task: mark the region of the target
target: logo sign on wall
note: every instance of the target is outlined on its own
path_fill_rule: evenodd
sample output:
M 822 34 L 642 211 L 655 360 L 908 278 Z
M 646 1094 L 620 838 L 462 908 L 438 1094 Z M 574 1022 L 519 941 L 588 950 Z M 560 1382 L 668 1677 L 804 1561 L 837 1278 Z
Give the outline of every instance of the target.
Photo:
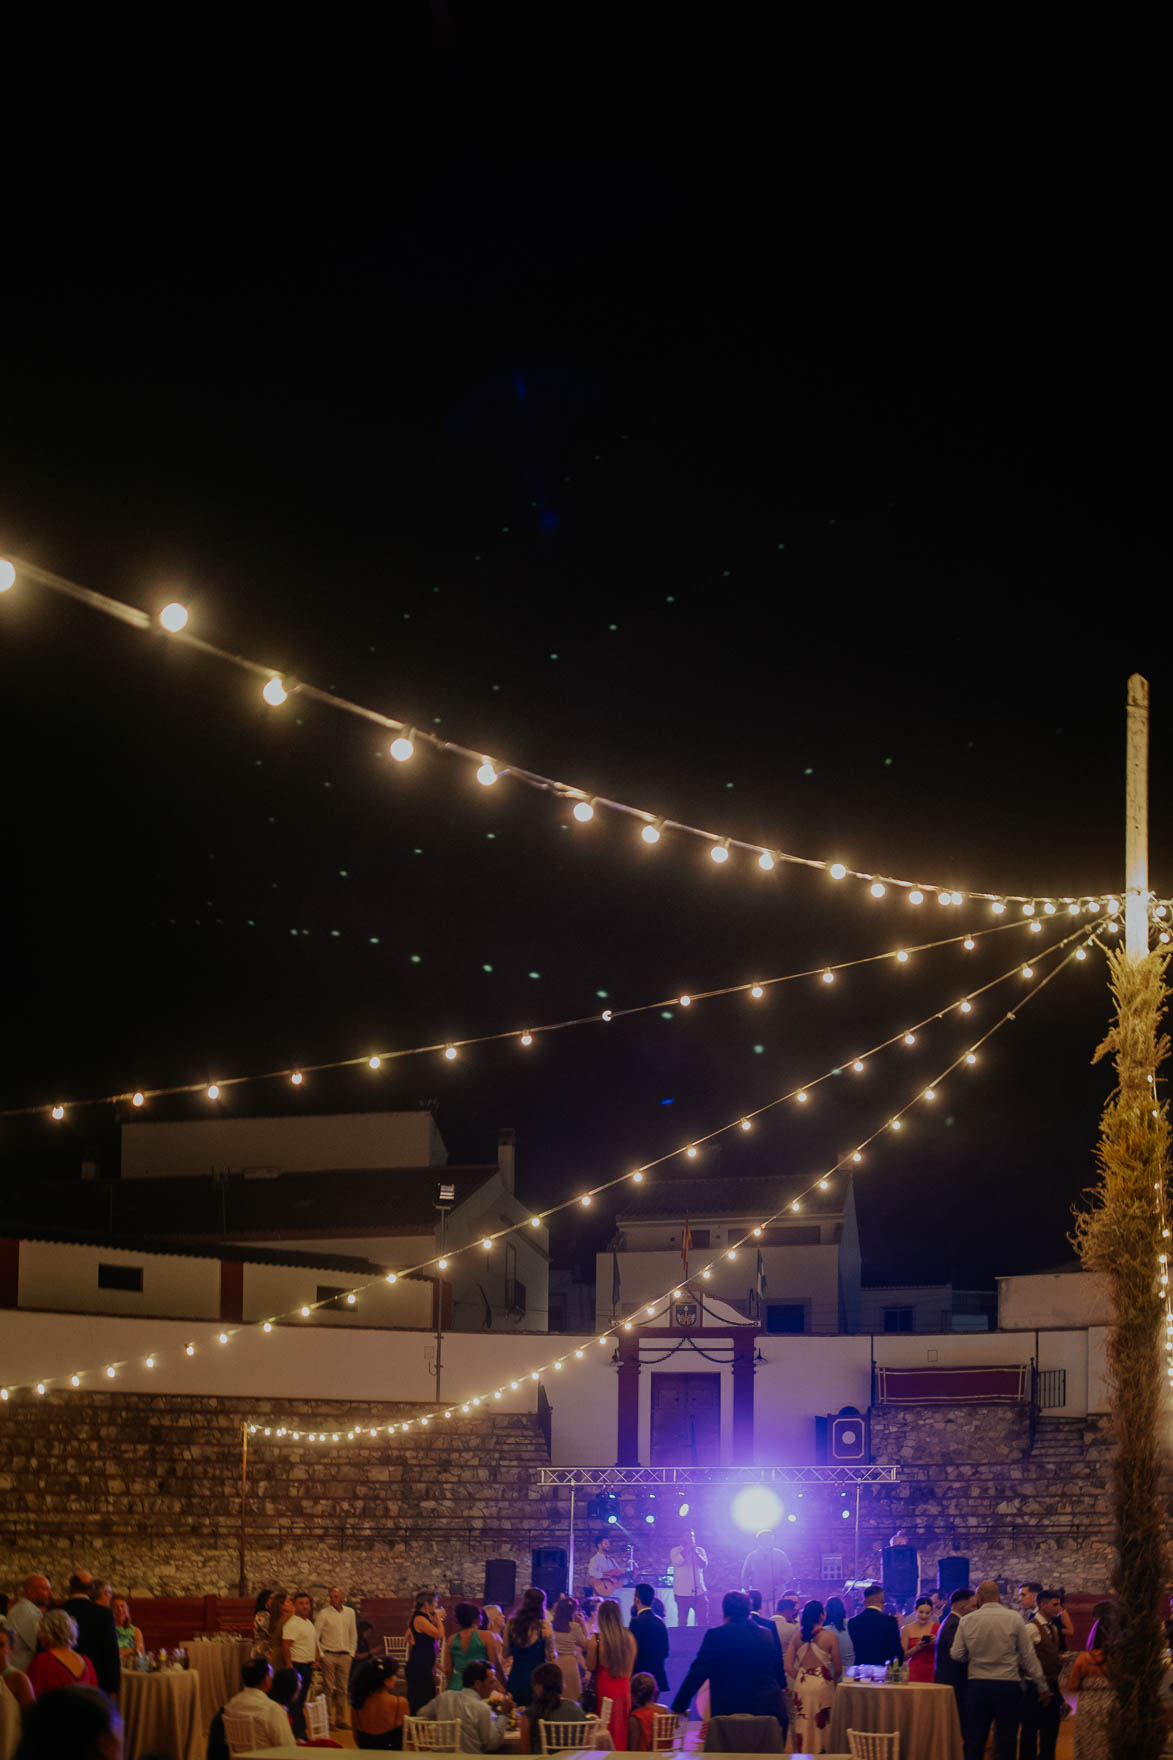
M 694 1300 L 682 1300 L 674 1305 L 673 1314 L 673 1322 L 675 1326 L 683 1328 L 696 1328 L 700 1322 L 700 1307 L 698 1302 Z

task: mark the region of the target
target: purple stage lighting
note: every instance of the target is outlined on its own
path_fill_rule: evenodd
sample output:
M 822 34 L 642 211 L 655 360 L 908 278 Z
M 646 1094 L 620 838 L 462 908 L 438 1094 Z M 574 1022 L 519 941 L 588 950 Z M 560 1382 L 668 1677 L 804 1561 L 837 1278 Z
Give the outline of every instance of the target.
M 740 1490 L 733 1501 L 731 1513 L 737 1526 L 748 1532 L 756 1532 L 763 1529 L 772 1529 L 782 1517 L 783 1511 L 781 1503 L 773 1491 L 762 1485 L 753 1485 Z

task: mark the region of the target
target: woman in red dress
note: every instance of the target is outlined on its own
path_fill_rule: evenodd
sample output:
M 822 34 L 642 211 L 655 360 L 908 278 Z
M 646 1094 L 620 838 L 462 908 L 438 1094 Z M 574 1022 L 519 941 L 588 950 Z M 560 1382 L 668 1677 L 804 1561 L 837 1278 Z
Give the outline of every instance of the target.
M 38 1648 L 28 1670 L 28 1679 L 37 1698 L 51 1689 L 74 1685 L 98 1686 L 97 1678 L 90 1660 L 76 1651 L 78 1628 L 71 1616 L 62 1609 L 50 1609 L 44 1613 L 38 1629 Z
M 900 1631 L 910 1682 L 932 1685 L 934 1679 L 935 1643 L 939 1627 L 933 1618 L 933 1607 L 930 1597 L 922 1596 L 917 1600 L 914 1616 Z
M 607 1598 L 598 1607 L 598 1636 L 589 1638 L 586 1651 L 586 1667 L 596 1672 L 597 1706 L 601 1713 L 604 1700 L 611 1699 L 609 1729 L 615 1750 L 626 1750 L 631 1709 L 631 1678 L 637 1651 L 635 1636 L 624 1627 L 618 1601 Z

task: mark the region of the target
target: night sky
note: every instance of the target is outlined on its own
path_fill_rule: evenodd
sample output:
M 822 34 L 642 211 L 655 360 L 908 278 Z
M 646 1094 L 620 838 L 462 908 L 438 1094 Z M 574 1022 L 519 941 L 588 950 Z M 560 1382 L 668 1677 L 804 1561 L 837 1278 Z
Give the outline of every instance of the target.
M 0 549 L 154 610 L 178 597 L 208 639 L 500 758 L 653 811 L 796 853 L 967 889 L 1096 894 L 1122 885 L 1124 698 L 1132 669 L 1154 688 L 1152 884 L 1166 893 L 1169 658 L 1161 520 L 1167 363 L 1156 315 L 1160 152 L 1144 93 L 1017 75 L 899 94 L 767 72 L 747 38 L 615 42 L 557 9 L 405 6 L 400 37 L 374 52 L 299 44 L 246 61 L 197 43 L 180 72 L 70 72 L 7 110 L 28 171 L 8 215 L 0 389 Z M 549 1021 L 833 962 L 991 923 L 988 904 L 945 910 L 782 864 L 770 876 L 676 836 L 649 851 L 626 819 L 575 826 L 564 803 L 426 751 L 396 766 L 375 729 L 295 698 L 274 712 L 246 676 L 22 583 L 0 601 L 4 973 L 1 1106 L 199 1080 Z M 545 1203 L 675 1147 L 837 1064 L 1067 933 L 1022 931 L 777 990 L 465 1054 L 232 1092 L 233 1111 L 435 1104 L 453 1159 L 493 1160 L 497 1126 L 516 1126 L 521 1195 Z M 1066 972 L 900 1133 L 874 1146 L 856 1179 L 868 1277 L 973 1283 L 1062 1262 L 1109 1075 L 1088 1065 L 1110 1008 L 1100 956 Z M 963 1024 L 954 1016 L 687 1169 L 817 1172 L 893 1112 L 1026 986 L 1015 979 Z M 74 1176 L 87 1150 L 116 1171 L 114 1115 L 101 1107 L 65 1123 L 0 1121 L 5 1180 Z M 608 1213 L 554 1224 L 554 1257 L 567 1264 L 608 1237 Z M 201 1101 L 153 1105 L 151 1117 L 206 1112 Z

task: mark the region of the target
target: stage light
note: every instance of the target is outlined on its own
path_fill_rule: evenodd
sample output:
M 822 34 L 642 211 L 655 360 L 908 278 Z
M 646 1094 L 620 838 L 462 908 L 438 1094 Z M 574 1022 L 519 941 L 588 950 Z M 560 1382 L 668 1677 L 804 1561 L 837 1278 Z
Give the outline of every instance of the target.
M 690 1504 L 686 1501 L 681 1503 L 678 1509 L 678 1516 L 683 1517 L 688 1515 L 690 1511 Z
M 656 1521 L 655 1513 L 649 1512 L 645 1514 L 644 1519 L 645 1523 L 649 1525 L 654 1525 Z
M 850 1520 L 851 1512 L 847 1509 L 843 1509 L 841 1512 L 841 1518 L 844 1520 Z
M 787 1515 L 787 1521 L 793 1524 L 797 1522 L 797 1516 L 794 1512 Z
M 618 1516 L 613 1513 L 608 1515 L 606 1519 L 608 1525 L 616 1525 L 618 1521 Z
M 177 633 L 184 628 L 188 620 L 188 613 L 185 607 L 177 602 L 173 602 L 164 607 L 159 616 L 159 621 L 162 627 L 170 633 Z
M 735 1524 L 744 1531 L 755 1533 L 764 1529 L 772 1529 L 781 1518 L 783 1512 L 781 1503 L 773 1491 L 766 1486 L 756 1485 L 746 1487 L 737 1493 L 730 1509 Z

